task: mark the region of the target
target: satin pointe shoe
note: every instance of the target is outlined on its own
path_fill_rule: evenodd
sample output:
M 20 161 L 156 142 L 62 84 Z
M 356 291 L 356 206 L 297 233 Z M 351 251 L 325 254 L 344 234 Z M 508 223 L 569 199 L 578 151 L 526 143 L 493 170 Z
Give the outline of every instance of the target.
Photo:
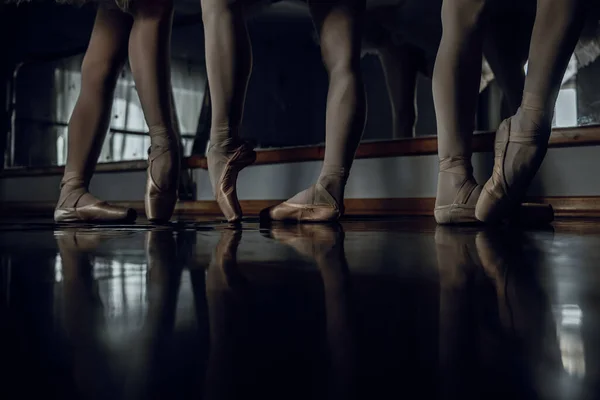
M 130 208 L 112 205 L 104 201 L 98 200 L 90 194 L 80 182 L 72 180 L 61 183 L 61 196 L 54 212 L 54 220 L 58 223 L 79 223 L 84 222 L 99 223 L 134 222 L 137 216 L 136 211 Z M 79 206 L 80 202 L 86 205 Z M 81 201 L 85 197 L 85 203 Z
M 159 223 L 164 223 L 169 221 L 174 211 L 178 196 L 180 166 L 179 147 L 174 138 L 168 135 L 166 129 L 151 129 L 149 133 L 151 140 L 151 145 L 148 151 L 148 159 L 147 178 L 145 198 L 145 204 L 146 216 L 150 222 Z
M 497 132 L 495 142 L 495 159 L 492 177 L 485 184 L 476 205 L 475 214 L 478 220 L 488 223 L 497 223 L 514 212 L 521 202 L 532 180 L 540 167 L 546 153 L 549 130 L 533 130 L 525 132 L 519 132 L 512 130 L 512 119 L 510 118 L 502 122 Z
M 217 145 L 213 145 L 209 150 L 207 154 L 207 158 L 211 183 L 216 200 L 223 214 L 228 222 L 232 223 L 239 222 L 243 216 L 236 189 L 237 179 L 239 172 L 256 161 L 256 153 L 253 148 L 253 144 L 247 141 L 245 141 L 240 144 L 231 146 L 230 149 Z
M 439 189 L 434 212 L 434 216 L 437 223 L 442 225 L 449 224 L 458 224 L 477 223 L 478 221 L 475 216 L 475 207 L 482 188 L 475 180 L 472 176 L 472 168 L 468 159 L 461 157 L 450 157 L 439 161 L 438 187 L 441 185 L 448 186 L 448 190 L 457 190 L 451 203 L 447 204 L 439 204 L 440 200 Z
M 338 220 L 344 214 L 344 207 L 339 205 L 333 197 L 320 183 L 317 183 L 308 190 L 312 190 L 311 202 L 304 204 L 294 203 L 293 198 L 273 207 L 265 209 L 261 213 L 261 219 L 268 219 L 276 221 L 315 222 L 333 222 Z

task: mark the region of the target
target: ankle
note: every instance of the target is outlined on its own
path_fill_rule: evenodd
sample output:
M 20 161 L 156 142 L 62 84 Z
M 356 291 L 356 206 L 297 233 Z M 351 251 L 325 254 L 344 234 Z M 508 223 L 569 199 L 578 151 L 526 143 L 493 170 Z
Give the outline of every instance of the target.
M 439 162 L 439 173 L 447 173 L 457 175 L 461 175 L 467 177 L 472 177 L 473 171 L 470 155 L 468 156 L 458 155 L 460 156 L 452 156 L 440 159 Z
M 524 93 L 521 105 L 512 120 L 517 132 L 534 132 L 542 134 L 549 133 L 551 126 L 553 115 L 553 107 L 548 104 L 541 97 L 528 93 Z
M 319 184 L 335 199 L 338 204 L 341 204 L 343 201 L 346 182 L 347 180 L 346 175 L 340 174 L 333 174 L 323 175 L 323 174 L 318 178 L 317 183 Z
M 210 148 L 228 148 L 239 140 L 238 128 L 229 126 L 229 123 L 223 123 L 221 124 L 214 124 L 211 128 L 209 140 L 210 140 Z

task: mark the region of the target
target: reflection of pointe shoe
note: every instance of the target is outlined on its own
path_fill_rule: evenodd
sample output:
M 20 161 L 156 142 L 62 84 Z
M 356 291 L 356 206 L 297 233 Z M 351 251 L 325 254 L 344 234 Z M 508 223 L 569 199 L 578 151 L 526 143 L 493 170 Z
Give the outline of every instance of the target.
M 269 233 L 270 237 L 293 248 L 300 254 L 306 257 L 313 259 L 327 256 L 331 250 L 344 241 L 344 232 L 342 227 L 338 224 L 303 224 L 305 225 L 285 226 L 280 226 L 272 228 Z
M 435 241 L 441 282 L 447 286 L 461 286 L 465 281 L 467 275 L 480 263 L 475 244 L 475 236 L 477 231 L 472 228 L 441 226 L 437 226 L 435 233 Z
M 54 231 L 54 235 L 61 249 L 73 250 L 83 252 L 94 251 L 99 245 L 112 239 L 120 239 L 127 236 L 130 236 L 130 232 L 120 231 L 100 231 L 95 229 L 91 230 L 87 230 L 71 228 L 72 229 L 62 229 Z
M 217 269 L 222 272 L 222 276 L 225 284 L 229 289 L 237 285 L 246 283 L 246 279 L 239 271 L 237 267 L 237 250 L 242 238 L 242 230 L 234 230 L 226 229 L 222 231 L 221 237 L 214 251 L 209 267 L 209 269 Z
M 174 211 L 178 196 L 179 174 L 180 170 L 179 147 L 174 138 L 169 136 L 166 129 L 156 129 L 150 128 L 151 146 L 148 152 L 147 185 L 146 183 L 145 203 L 146 215 L 149 221 L 153 222 L 162 223 L 169 221 Z
M 495 231 L 482 231 L 477 234 L 476 241 L 477 252 L 482 262 L 483 269 L 490 278 L 496 283 L 499 288 L 503 289 L 503 278 L 505 274 L 505 270 L 508 266 L 507 257 L 514 257 L 514 249 L 511 250 L 507 245 L 508 234 Z
M 472 169 L 468 160 L 463 157 L 453 157 L 440 160 L 438 178 L 439 182 L 446 182 L 451 183 L 451 186 L 458 189 L 454 198 L 450 204 L 438 204 L 439 198 L 439 194 L 434 211 L 435 220 L 439 224 L 457 224 L 474 223 L 478 222 L 475 216 L 475 207 L 482 188 L 477 184 L 472 176 Z
M 251 142 L 244 142 L 232 150 L 228 150 L 218 146 L 212 146 L 207 153 L 207 159 L 209 167 L 209 173 L 215 197 L 220 208 L 228 222 L 237 222 L 241 220 L 242 216 L 242 211 L 237 196 L 236 187 L 238 174 L 242 170 L 256 161 L 256 153 Z
M 314 222 L 331 222 L 336 221 L 344 214 L 344 207 L 339 205 L 332 195 L 320 184 L 316 183 L 314 187 L 313 196 L 310 203 L 304 204 L 293 203 L 288 200 L 276 206 L 262 211 L 261 216 L 277 221 Z
M 83 196 L 91 196 L 84 187 L 76 187 L 58 204 L 54 212 L 54 219 L 56 223 L 75 222 L 87 222 L 98 223 L 131 222 L 135 221 L 137 215 L 134 209 L 112 205 L 106 202 L 98 200 L 90 204 L 78 207 L 78 203 Z
M 92 234 L 87 234 L 73 230 L 67 230 L 63 231 L 56 231 L 55 235 L 60 251 L 77 252 L 87 252 L 95 250 L 102 242 L 106 237 L 106 235 Z
M 151 274 L 153 270 L 160 270 L 171 269 L 172 264 L 177 263 L 177 249 L 173 231 L 166 229 L 155 229 L 147 232 L 145 248 L 148 262 L 148 268 Z
M 495 145 L 495 159 L 492 177 L 486 183 L 477 202 L 475 213 L 477 219 L 484 222 L 495 223 L 500 221 L 512 213 L 521 201 L 532 180 L 540 167 L 547 150 L 547 140 L 548 134 L 540 131 L 520 132 L 513 131 L 512 119 L 508 118 L 500 126 L 496 134 Z M 509 152 L 509 148 L 515 151 Z

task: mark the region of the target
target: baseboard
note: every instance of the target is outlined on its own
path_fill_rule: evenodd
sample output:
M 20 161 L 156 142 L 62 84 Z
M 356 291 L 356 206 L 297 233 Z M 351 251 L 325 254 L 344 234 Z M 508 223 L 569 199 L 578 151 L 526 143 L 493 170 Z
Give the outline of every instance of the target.
M 387 199 L 347 199 L 345 203 L 347 216 L 432 216 L 435 200 L 434 198 L 389 198 Z M 557 217 L 569 218 L 573 217 L 592 218 L 600 217 L 600 196 L 589 196 L 585 197 L 545 197 L 529 198 L 528 201 L 533 202 L 551 204 Z M 54 203 L 46 202 L 8 202 L 0 204 L 0 217 L 52 217 Z M 221 214 L 216 201 L 186 201 L 178 203 L 175 212 L 175 216 L 220 216 Z M 278 204 L 281 200 L 242 200 L 240 202 L 245 216 L 257 216 L 261 210 L 267 207 Z M 127 202 L 112 202 L 116 204 L 136 209 L 140 215 L 144 215 L 144 206 L 143 201 L 131 201 Z

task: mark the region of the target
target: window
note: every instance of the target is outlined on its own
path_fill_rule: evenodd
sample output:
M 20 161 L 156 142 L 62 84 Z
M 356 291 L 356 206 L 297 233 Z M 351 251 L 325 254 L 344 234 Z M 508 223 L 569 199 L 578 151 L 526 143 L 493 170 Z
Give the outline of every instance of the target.
M 68 148 L 68 123 L 78 98 L 81 86 L 81 70 L 82 55 L 57 61 L 23 65 L 18 76 L 16 90 L 16 120 L 14 134 L 11 139 L 14 150 L 8 165 L 12 167 L 62 165 L 66 163 Z M 108 162 L 147 159 L 147 151 L 150 144 L 147 127 L 133 78 L 129 69 L 125 68 L 119 78 L 115 90 L 111 116 L 110 127 L 102 147 L 99 162 Z M 177 60 L 172 60 L 172 77 L 173 91 L 184 150 L 184 155 L 189 157 L 192 149 L 205 92 L 206 82 L 206 74 L 203 65 L 197 65 Z

